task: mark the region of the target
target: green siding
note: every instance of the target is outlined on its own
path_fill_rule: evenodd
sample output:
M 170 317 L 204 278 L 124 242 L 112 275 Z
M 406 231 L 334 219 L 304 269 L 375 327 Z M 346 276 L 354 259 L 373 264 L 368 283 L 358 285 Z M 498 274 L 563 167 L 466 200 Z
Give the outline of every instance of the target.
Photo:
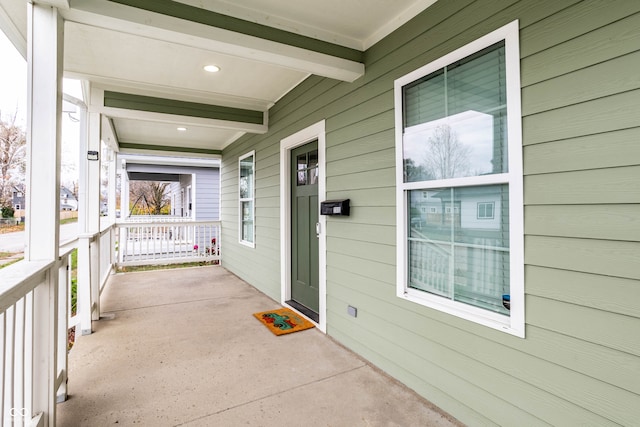
M 640 76 L 637 65 L 640 60 L 640 3 L 633 1 L 539 1 L 464 0 L 438 3 L 365 52 L 366 75 L 351 84 L 311 76 L 271 108 L 268 134 L 243 138 L 224 150 L 222 180 L 224 247 L 223 265 L 275 299 L 279 299 L 280 276 L 279 207 L 279 140 L 325 118 L 327 129 L 327 198 L 351 198 L 351 217 L 327 219 L 327 333 L 465 423 L 472 425 L 635 425 L 640 417 L 640 346 L 636 335 L 640 327 L 640 148 Z M 396 297 L 395 141 L 394 136 L 393 80 L 515 19 L 520 21 L 524 161 L 526 338 L 521 339 Z M 237 157 L 252 149 L 256 149 L 257 244 L 255 250 L 237 245 Z M 358 307 L 358 317 L 347 316 L 347 305 Z

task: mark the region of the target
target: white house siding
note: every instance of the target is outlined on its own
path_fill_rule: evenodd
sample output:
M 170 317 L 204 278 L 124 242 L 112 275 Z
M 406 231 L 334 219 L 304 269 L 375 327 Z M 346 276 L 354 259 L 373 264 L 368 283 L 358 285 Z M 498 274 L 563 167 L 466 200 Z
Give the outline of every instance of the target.
M 195 204 L 194 209 L 195 219 L 200 220 L 218 220 L 220 216 L 220 174 L 218 168 L 200 168 L 195 171 L 194 182 L 192 186 L 194 192 Z
M 279 140 L 325 118 L 327 135 L 327 199 L 351 198 L 352 216 L 327 220 L 327 333 L 469 425 L 637 425 L 640 415 L 640 232 L 640 77 L 640 2 L 632 0 L 604 1 L 551 0 L 539 1 L 442 0 L 366 52 L 366 75 L 352 84 L 310 76 L 270 110 L 270 132 L 241 139 L 223 151 L 222 197 L 224 265 L 271 297 L 280 298 Z M 520 27 L 524 162 L 526 338 L 515 337 L 396 297 L 395 150 L 393 96 L 394 80 L 518 18 Z M 238 245 L 237 157 L 256 149 L 256 248 Z M 358 317 L 347 316 L 347 305 L 358 307 Z
M 187 195 L 187 187 L 191 185 L 193 210 L 192 215 L 195 220 L 220 220 L 220 169 L 216 167 L 205 168 L 164 166 L 160 168 L 155 166 L 154 172 L 159 172 L 180 175 L 179 182 L 170 182 L 170 195 L 172 202 L 175 201 L 175 205 L 172 205 L 171 214 L 179 216 L 188 216 Z M 184 194 L 184 213 L 182 210 L 183 205 L 182 194 Z

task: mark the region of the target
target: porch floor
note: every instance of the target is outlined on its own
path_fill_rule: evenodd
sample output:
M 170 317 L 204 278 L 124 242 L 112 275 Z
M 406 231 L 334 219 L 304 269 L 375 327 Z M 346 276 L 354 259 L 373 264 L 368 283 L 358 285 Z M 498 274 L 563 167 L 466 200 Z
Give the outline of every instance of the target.
M 69 356 L 69 400 L 58 405 L 58 426 L 148 425 L 153 426 L 302 426 L 445 426 L 460 425 L 412 391 L 375 369 L 360 358 L 316 329 L 275 337 L 251 313 L 277 308 L 278 304 L 220 266 L 118 274 L 111 277 L 101 299 L 103 318 L 94 323 L 94 334 L 79 337 Z

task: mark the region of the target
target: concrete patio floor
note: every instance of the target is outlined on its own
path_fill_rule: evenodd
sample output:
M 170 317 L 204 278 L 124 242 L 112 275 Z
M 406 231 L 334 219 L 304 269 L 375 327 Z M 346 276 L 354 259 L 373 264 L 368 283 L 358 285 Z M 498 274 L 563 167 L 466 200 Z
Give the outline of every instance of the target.
M 69 400 L 58 405 L 58 426 L 240 426 L 452 426 L 458 423 L 410 390 L 384 374 L 316 329 L 276 337 L 253 317 L 252 313 L 276 308 L 280 305 L 219 266 L 119 274 L 112 276 L 103 294 L 101 310 L 104 318 L 94 323 L 94 334 L 79 337 L 69 356 Z

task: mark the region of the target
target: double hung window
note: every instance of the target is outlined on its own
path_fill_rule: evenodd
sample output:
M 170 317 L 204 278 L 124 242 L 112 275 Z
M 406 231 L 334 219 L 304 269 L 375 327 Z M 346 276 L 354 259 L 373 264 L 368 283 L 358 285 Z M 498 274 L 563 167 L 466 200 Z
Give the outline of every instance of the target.
M 518 23 L 514 22 L 397 80 L 395 84 L 398 226 L 398 296 L 485 325 L 523 336 L 524 328 L 522 159 L 518 35 Z

